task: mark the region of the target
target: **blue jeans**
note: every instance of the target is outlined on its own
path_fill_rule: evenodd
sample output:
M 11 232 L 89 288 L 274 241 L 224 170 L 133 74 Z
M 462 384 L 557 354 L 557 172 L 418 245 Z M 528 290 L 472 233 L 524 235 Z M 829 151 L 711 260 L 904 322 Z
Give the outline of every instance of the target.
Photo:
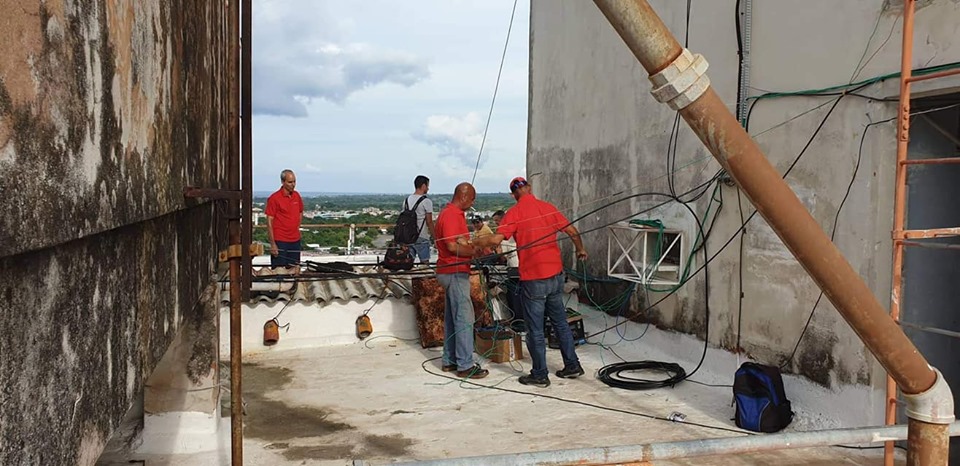
M 271 256 L 271 267 L 298 265 L 301 259 L 301 243 L 299 240 L 295 242 L 290 242 L 276 241 L 279 252 L 277 256 Z
M 437 279 L 445 290 L 443 365 L 455 364 L 458 370 L 463 371 L 471 369 L 474 365 L 473 353 L 474 349 L 474 325 L 475 318 L 473 304 L 470 295 L 470 288 L 469 273 L 454 273 L 450 274 L 437 274 Z
M 427 238 L 419 237 L 415 243 L 410 246 L 410 253 L 415 259 L 418 258 L 420 263 L 428 263 L 430 258 L 430 253 L 431 241 Z
M 566 318 L 566 313 L 562 297 L 565 278 L 563 272 L 555 276 L 540 280 L 520 281 L 523 304 L 523 308 L 527 329 L 526 342 L 533 364 L 531 375 L 538 378 L 546 377 L 548 373 L 546 362 L 546 344 L 544 332 L 544 316 L 550 319 L 559 341 L 564 367 L 579 367 L 579 361 L 576 354 L 572 334 Z

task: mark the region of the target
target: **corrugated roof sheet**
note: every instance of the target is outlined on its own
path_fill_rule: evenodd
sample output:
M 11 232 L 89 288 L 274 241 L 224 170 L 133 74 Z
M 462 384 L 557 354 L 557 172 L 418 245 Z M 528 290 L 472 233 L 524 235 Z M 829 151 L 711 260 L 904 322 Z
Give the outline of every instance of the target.
M 402 298 L 410 296 L 412 288 L 412 277 L 392 277 L 388 280 L 374 277 L 362 277 L 330 279 L 325 277 L 311 277 L 303 276 L 291 291 L 251 291 L 251 302 L 262 302 L 289 301 L 322 302 L 376 299 L 382 296 L 386 298 Z M 254 267 L 255 276 L 285 275 L 293 273 L 293 268 L 258 268 Z M 376 273 L 380 272 L 373 266 L 357 266 L 354 271 L 360 274 Z M 221 284 L 221 302 L 229 302 L 229 287 L 225 284 Z

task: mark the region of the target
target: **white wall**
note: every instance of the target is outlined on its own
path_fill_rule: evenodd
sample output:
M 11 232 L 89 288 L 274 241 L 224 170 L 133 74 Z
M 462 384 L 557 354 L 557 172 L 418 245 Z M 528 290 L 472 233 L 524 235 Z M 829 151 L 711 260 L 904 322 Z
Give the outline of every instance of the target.
M 666 152 L 675 113 L 652 99 L 647 75 L 593 3 L 576 0 L 533 0 L 531 15 L 530 111 L 527 170 L 537 194 L 577 217 L 597 207 L 621 190 L 666 192 Z M 899 71 L 901 24 L 897 9 L 885 8 L 885 0 L 754 1 L 751 86 L 771 92 L 818 88 L 850 82 L 869 40 L 868 57 L 881 48 L 854 80 Z M 759 215 L 747 228 L 741 262 L 736 239 L 709 267 L 710 343 L 730 349 L 735 348 L 740 327 L 740 346 L 753 358 L 776 365 L 792 351 L 819 291 Z M 861 164 L 840 218 L 836 244 L 885 306 L 889 298 L 895 123 L 872 126 L 864 142 Z M 854 169 L 865 124 L 894 116 L 897 104 L 847 96 L 841 102 L 786 181 L 829 233 Z M 874 388 L 863 406 L 881 423 L 883 371 L 831 305 L 823 299 L 789 369 L 831 389 L 856 383 Z M 791 97 L 765 100 L 755 106 L 749 129 L 772 163 L 782 172 L 794 160 L 830 107 L 803 113 L 830 100 L 826 97 Z M 689 49 L 708 58 L 712 85 L 731 111 L 735 108 L 738 68 L 734 0 L 693 0 Z M 953 0 L 936 0 L 923 3 L 916 15 L 915 67 L 960 61 L 960 3 Z M 663 327 L 704 336 L 706 311 L 702 275 L 643 317 Z M 684 191 L 709 178 L 719 168 L 686 125 L 681 123 L 677 167 L 696 162 L 676 174 L 677 191 Z M 736 189 L 724 186 L 722 212 L 707 244 L 713 255 L 740 225 Z M 623 202 L 580 220 L 577 227 L 587 232 L 665 199 L 661 197 L 645 197 Z M 682 43 L 687 2 L 656 0 L 649 2 Z M 596 275 L 605 270 L 606 232 L 587 233 L 584 241 L 593 255 L 587 267 Z M 650 214 L 695 236 L 696 226 L 684 209 L 675 207 Z M 898 95 L 896 79 L 860 91 L 879 98 Z M 957 78 L 916 86 L 918 93 L 958 85 Z M 742 320 L 739 324 L 738 276 L 743 273 Z M 753 210 L 744 196 L 743 215 L 748 216 Z M 707 199 L 694 204 L 702 216 Z
M 355 333 L 355 321 L 365 311 L 371 308 L 375 300 L 357 301 L 336 301 L 328 303 L 308 303 L 295 301 L 283 309 L 285 302 L 246 304 L 242 308 L 242 323 L 241 327 L 242 349 L 244 355 L 293 349 L 359 343 Z M 406 339 L 419 337 L 414 306 L 405 300 L 390 298 L 378 302 L 369 313 L 374 331 L 366 340 L 384 336 L 392 336 Z M 220 353 L 222 359 L 229 359 L 230 332 L 229 306 L 223 306 L 220 315 Z M 277 319 L 281 326 L 290 324 L 288 329 L 281 328 L 279 341 L 273 346 L 263 346 L 263 325 L 279 314 L 284 309 Z

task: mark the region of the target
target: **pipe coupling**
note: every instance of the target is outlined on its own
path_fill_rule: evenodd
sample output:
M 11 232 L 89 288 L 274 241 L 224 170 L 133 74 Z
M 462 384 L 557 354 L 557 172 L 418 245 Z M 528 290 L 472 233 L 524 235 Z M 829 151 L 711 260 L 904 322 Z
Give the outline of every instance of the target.
M 950 424 L 955 420 L 953 395 L 949 386 L 938 369 L 932 368 L 936 374 L 936 381 L 932 387 L 919 394 L 911 394 L 903 393 L 906 409 L 906 414 L 909 418 L 932 424 Z
M 651 93 L 658 102 L 666 103 L 673 109 L 678 111 L 690 105 L 710 87 L 710 80 L 705 74 L 708 68 L 708 63 L 702 55 L 698 54 L 694 55 L 685 47 L 682 52 L 674 61 L 661 71 L 649 77 L 653 87 Z

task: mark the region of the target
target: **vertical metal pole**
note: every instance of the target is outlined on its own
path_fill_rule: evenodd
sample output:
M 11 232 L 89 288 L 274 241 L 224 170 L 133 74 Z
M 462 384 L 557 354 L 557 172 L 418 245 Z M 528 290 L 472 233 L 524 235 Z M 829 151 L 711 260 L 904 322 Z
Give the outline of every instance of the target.
M 915 0 L 904 0 L 903 36 L 901 58 L 900 95 L 898 112 L 897 143 L 893 238 L 894 256 L 890 314 L 893 321 L 898 321 L 902 304 L 902 280 L 904 247 L 903 240 L 903 232 L 905 228 L 907 168 L 905 163 L 908 157 L 911 93 L 912 57 L 914 26 Z M 945 426 L 909 419 L 908 427 L 909 431 L 907 461 L 908 465 L 920 465 L 947 464 L 949 453 L 949 438 L 946 433 Z M 887 389 L 886 420 L 889 425 L 895 423 L 896 409 L 896 388 L 892 382 L 892 378 L 888 374 Z M 885 464 L 893 465 L 893 443 L 888 441 L 885 445 Z
M 909 418 L 908 423 L 908 441 L 909 449 L 907 453 L 907 466 L 949 465 L 949 425 L 943 424 L 931 424 Z
M 912 54 L 914 15 L 914 0 L 904 0 L 902 48 L 901 53 L 900 97 L 898 109 L 897 132 L 897 147 L 895 173 L 895 196 L 893 226 L 893 249 L 890 315 L 893 321 L 899 321 L 902 295 L 902 266 L 904 250 L 901 234 L 905 226 L 906 166 L 903 162 L 907 159 L 907 152 L 909 140 L 910 96 L 910 79 L 912 71 Z M 896 424 L 897 388 L 893 378 L 887 373 L 886 384 L 885 425 Z M 884 446 L 884 466 L 894 466 L 894 442 L 886 442 Z
M 232 253 L 229 259 L 230 281 L 230 336 L 231 390 L 231 455 L 232 465 L 239 466 L 243 464 L 243 442 L 241 350 L 241 302 L 242 297 L 241 276 L 241 258 Z M 231 0 L 229 4 L 230 22 L 228 41 L 230 45 L 230 64 L 229 68 L 230 90 L 230 107 L 229 134 L 230 142 L 228 162 L 228 190 L 240 190 L 240 112 L 240 46 L 239 42 L 240 10 L 239 0 Z M 229 205 L 229 242 L 232 250 L 241 245 L 240 200 L 230 200 Z
M 740 75 L 737 107 L 738 113 L 737 117 L 741 124 L 745 124 L 748 107 L 745 101 L 748 96 L 750 89 L 751 56 L 750 53 L 752 37 L 752 0 L 743 0 L 742 5 L 742 12 L 738 10 L 738 20 L 741 20 L 741 33 L 742 41 L 741 45 L 742 51 L 740 69 Z
M 681 110 L 681 115 L 709 150 L 733 178 L 773 229 L 858 335 L 865 345 L 877 358 L 905 393 L 915 394 L 922 393 L 933 386 L 937 376 L 901 329 L 893 320 L 800 201 L 720 99 L 711 87 L 695 101 Z M 652 75 L 666 68 L 681 54 L 682 48 L 646 0 L 593 0 L 647 71 Z
M 242 216 L 243 220 L 241 233 L 242 245 L 241 255 L 243 284 L 242 289 L 242 300 L 248 301 L 252 279 L 252 259 L 250 255 L 250 247 L 252 240 L 253 219 L 252 214 L 252 85 L 252 9 L 251 0 L 242 0 L 241 39 L 242 58 L 240 83 L 242 87 L 241 105 L 242 137 L 241 153 L 242 161 Z

